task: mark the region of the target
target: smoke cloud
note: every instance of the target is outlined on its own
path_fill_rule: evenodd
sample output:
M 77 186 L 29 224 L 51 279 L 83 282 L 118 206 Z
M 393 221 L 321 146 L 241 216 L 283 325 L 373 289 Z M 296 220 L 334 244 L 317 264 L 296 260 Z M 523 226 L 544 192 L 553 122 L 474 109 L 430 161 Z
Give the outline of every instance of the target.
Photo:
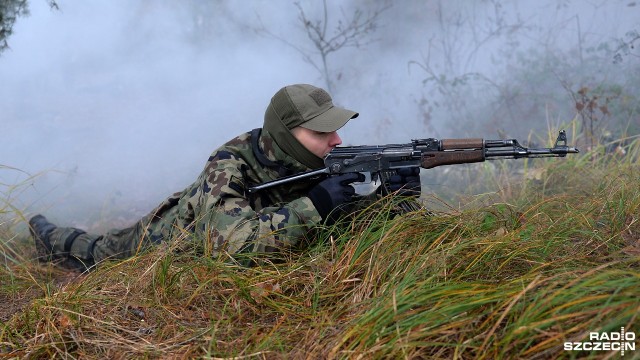
M 28 215 L 39 212 L 66 224 L 86 227 L 101 220 L 116 224 L 134 221 L 170 194 L 184 188 L 196 178 L 210 153 L 230 138 L 262 125 L 264 110 L 271 96 L 284 85 L 295 83 L 326 85 L 320 73 L 300 55 L 314 50 L 299 20 L 299 8 L 289 1 L 185 1 L 57 1 L 60 10 L 52 10 L 46 1 L 30 1 L 30 16 L 17 19 L 9 49 L 0 55 L 0 167 L 0 182 L 10 203 Z M 491 78 L 503 77 L 516 55 L 515 49 L 573 47 L 587 38 L 593 43 L 620 38 L 637 25 L 638 9 L 623 1 L 603 1 L 599 4 L 571 1 L 516 1 L 496 8 L 496 2 L 437 1 L 376 2 L 328 2 L 333 27 L 359 9 L 365 18 L 377 9 L 384 9 L 376 20 L 377 28 L 360 47 L 341 49 L 329 55 L 329 66 L 335 79 L 334 101 L 361 114 L 341 131 L 345 144 L 408 142 L 411 138 L 453 135 L 458 129 L 447 109 L 437 103 L 441 95 L 435 81 L 425 81 L 431 73 L 480 73 Z M 309 18 L 322 19 L 321 2 L 303 2 L 300 6 Z M 467 99 L 482 105 L 493 94 L 478 88 Z M 493 27 L 512 31 L 488 37 Z M 495 137 L 495 132 L 472 135 Z

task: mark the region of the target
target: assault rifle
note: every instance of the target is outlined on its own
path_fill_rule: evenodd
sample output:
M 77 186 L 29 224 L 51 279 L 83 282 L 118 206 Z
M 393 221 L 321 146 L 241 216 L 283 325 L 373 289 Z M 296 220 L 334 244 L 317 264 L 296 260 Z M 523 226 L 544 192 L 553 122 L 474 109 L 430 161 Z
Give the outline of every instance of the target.
M 570 153 L 578 153 L 579 149 L 567 146 L 567 138 L 565 130 L 561 130 L 553 148 L 527 148 L 519 144 L 516 139 L 502 140 L 485 140 L 478 138 L 454 139 L 440 139 L 431 138 L 414 140 L 407 144 L 374 145 L 335 147 L 324 159 L 325 167 L 263 183 L 249 188 L 247 192 L 252 193 L 268 188 L 302 180 L 319 178 L 332 175 L 355 172 L 368 173 L 372 182 L 379 180 L 384 184 L 391 175 L 401 168 L 412 167 L 421 167 L 427 169 L 445 165 L 481 162 L 498 158 L 516 158 L 564 157 Z

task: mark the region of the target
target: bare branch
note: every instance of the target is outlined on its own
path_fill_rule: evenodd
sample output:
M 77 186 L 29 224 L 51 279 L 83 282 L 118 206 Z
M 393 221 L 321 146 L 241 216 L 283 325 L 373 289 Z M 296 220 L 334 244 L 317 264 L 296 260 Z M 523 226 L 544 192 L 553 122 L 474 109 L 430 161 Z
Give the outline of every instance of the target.
M 391 6 L 387 4 L 366 15 L 362 10 L 356 9 L 350 16 L 341 9 L 341 17 L 338 21 L 333 31 L 329 31 L 331 20 L 326 0 L 322 0 L 323 14 L 321 19 L 311 19 L 298 1 L 294 4 L 298 10 L 298 19 L 302 25 L 305 32 L 313 47 L 312 51 L 306 51 L 301 47 L 294 44 L 279 36 L 273 34 L 264 28 L 264 32 L 293 48 L 301 54 L 304 61 L 310 64 L 320 72 L 326 83 L 329 91 L 333 91 L 333 82 L 328 63 L 329 55 L 345 48 L 353 47 L 358 48 L 375 41 L 368 36 L 377 30 L 377 22 L 381 13 Z

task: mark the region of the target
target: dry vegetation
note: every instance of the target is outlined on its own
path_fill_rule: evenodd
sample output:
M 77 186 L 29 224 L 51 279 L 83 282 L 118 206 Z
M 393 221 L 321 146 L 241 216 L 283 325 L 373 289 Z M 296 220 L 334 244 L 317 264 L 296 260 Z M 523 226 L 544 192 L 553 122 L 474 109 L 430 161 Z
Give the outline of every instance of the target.
M 198 255 L 196 251 L 177 252 L 167 246 L 122 262 L 104 264 L 88 275 L 66 274 L 53 267 L 41 266 L 28 260 L 34 253 L 24 236 L 12 233 L 9 219 L 0 232 L 3 265 L 0 269 L 0 358 L 254 358 L 281 359 L 361 358 L 498 359 L 608 358 L 619 354 L 603 352 L 579 353 L 563 351 L 563 342 L 585 340 L 589 331 L 611 331 L 623 327 L 637 333 L 640 309 L 640 172 L 638 166 L 640 151 L 637 141 L 631 144 L 625 157 L 593 155 L 598 152 L 534 163 L 527 171 L 537 173 L 531 180 L 522 179 L 500 192 L 475 197 L 475 207 L 449 208 L 430 217 L 426 212 L 415 212 L 396 217 L 390 216 L 387 205 L 380 205 L 383 211 L 366 211 L 345 226 L 321 231 L 316 244 L 300 251 L 283 263 L 241 268 Z M 637 350 L 626 357 L 639 356 Z

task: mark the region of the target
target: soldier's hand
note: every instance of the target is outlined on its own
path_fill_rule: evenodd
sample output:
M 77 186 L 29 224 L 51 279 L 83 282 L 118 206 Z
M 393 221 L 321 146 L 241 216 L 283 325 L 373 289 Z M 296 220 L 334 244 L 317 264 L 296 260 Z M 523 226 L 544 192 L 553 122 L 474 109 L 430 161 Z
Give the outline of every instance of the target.
M 388 188 L 390 193 L 394 193 L 400 196 L 411 197 L 416 197 L 420 196 L 421 192 L 420 167 L 414 167 L 410 168 L 399 168 L 396 173 L 389 178 L 388 183 Z
M 321 216 L 327 225 L 331 225 L 340 215 L 351 211 L 355 195 L 355 190 L 351 184 L 354 182 L 361 182 L 365 180 L 365 176 L 360 173 L 348 173 L 343 175 L 331 176 L 319 183 L 310 190 L 308 196 L 311 200 Z

